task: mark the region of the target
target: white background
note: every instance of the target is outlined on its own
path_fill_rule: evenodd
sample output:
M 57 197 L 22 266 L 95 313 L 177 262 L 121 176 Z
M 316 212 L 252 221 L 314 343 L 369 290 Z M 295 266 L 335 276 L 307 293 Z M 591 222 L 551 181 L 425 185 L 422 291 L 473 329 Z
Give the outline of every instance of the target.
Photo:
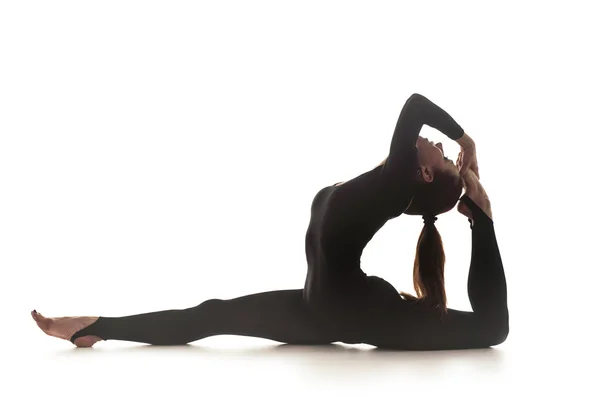
M 105 1 L 2 2 L 0 8 L 0 248 L 3 363 L 9 368 L 0 396 L 100 397 L 134 395 L 142 397 L 302 397 L 394 395 L 491 397 L 520 393 L 567 393 L 593 396 L 598 307 L 597 203 L 598 99 L 597 16 L 591 2 L 456 2 L 304 1 L 213 2 Z M 192 306 L 210 298 L 230 298 L 255 292 L 303 287 L 305 271 L 304 239 L 312 198 L 321 187 L 352 178 L 378 165 L 386 156 L 397 118 L 406 99 L 417 91 L 448 111 L 477 143 L 481 179 L 491 199 L 497 235 L 507 278 L 512 330 L 507 341 L 493 350 L 432 353 L 380 353 L 368 346 L 321 349 L 278 348 L 274 342 L 251 338 L 213 337 L 184 348 L 153 348 L 131 343 L 101 342 L 90 350 L 78 350 L 39 331 L 28 314 L 34 308 L 48 316 L 79 315 L 116 316 Z M 411 272 L 421 219 L 404 215 L 386 224 L 364 251 L 363 270 L 389 280 L 397 289 L 412 292 Z M 452 210 L 436 222 L 445 243 L 447 289 L 450 308 L 470 310 L 466 288 L 470 253 L 470 232 L 466 218 Z M 455 159 L 460 147 L 426 125 L 421 135 L 444 144 L 447 154 Z

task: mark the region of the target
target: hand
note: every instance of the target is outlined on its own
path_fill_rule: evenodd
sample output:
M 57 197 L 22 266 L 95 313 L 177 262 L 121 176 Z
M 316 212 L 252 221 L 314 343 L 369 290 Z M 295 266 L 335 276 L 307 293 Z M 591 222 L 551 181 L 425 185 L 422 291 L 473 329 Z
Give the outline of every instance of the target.
M 477 178 L 478 179 L 480 178 L 479 174 L 477 158 L 476 153 L 476 147 L 474 142 L 465 132 L 462 137 L 456 141 L 461 146 L 461 150 L 458 157 L 457 162 L 457 167 L 458 165 L 460 175 L 464 177 L 470 169 L 472 170 Z

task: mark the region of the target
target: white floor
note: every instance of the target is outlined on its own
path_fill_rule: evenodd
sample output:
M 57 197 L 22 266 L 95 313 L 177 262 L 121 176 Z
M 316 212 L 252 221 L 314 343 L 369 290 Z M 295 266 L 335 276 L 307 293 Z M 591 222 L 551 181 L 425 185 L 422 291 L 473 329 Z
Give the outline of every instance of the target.
M 8 368 L 0 392 L 12 394 L 4 397 L 57 397 L 76 398 L 139 397 L 198 398 L 253 397 L 270 398 L 293 397 L 350 397 L 395 396 L 480 398 L 534 395 L 541 397 L 557 394 L 572 397 L 597 397 L 598 389 L 594 379 L 597 369 L 593 362 L 585 362 L 582 351 L 554 346 L 536 345 L 528 346 L 510 339 L 498 348 L 481 350 L 433 352 L 399 352 L 383 351 L 364 346 L 335 345 L 324 347 L 298 347 L 274 344 L 268 341 L 233 337 L 218 337 L 188 346 L 167 348 L 125 343 L 104 342 L 91 349 L 76 349 L 67 342 L 45 337 L 32 326 L 22 334 L 30 343 L 15 340 L 6 343 L 4 359 Z

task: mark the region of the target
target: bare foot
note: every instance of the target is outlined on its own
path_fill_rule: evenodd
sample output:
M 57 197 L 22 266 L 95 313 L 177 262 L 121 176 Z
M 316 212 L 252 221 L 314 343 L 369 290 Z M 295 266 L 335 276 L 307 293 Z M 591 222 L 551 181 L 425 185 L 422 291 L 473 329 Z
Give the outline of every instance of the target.
M 489 218 L 493 220 L 490 200 L 485 190 L 480 181 L 472 170 L 470 168 L 463 178 L 463 181 L 465 189 L 465 195 L 467 196 L 486 213 Z M 460 200 L 457 209 L 460 213 L 472 219 L 472 212 L 464 202 Z
M 48 335 L 62 339 L 69 340 L 78 331 L 94 323 L 99 317 L 66 317 L 48 318 L 43 316 L 35 310 L 30 313 L 40 329 Z M 102 339 L 96 336 L 83 336 L 76 339 L 73 343 L 78 347 L 90 347 Z

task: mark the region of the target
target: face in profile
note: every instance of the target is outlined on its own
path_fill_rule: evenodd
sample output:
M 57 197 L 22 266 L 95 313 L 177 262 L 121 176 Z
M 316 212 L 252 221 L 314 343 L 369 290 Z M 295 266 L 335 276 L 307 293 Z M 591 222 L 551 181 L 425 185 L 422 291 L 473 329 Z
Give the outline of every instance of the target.
M 445 173 L 458 174 L 458 169 L 454 162 L 447 157 L 445 155 L 442 143 L 435 144 L 431 141 L 420 136 L 419 135 L 416 146 L 418 151 L 419 164 L 421 165 L 421 172 L 423 179 L 427 182 L 433 181 L 435 174 L 440 172 Z

